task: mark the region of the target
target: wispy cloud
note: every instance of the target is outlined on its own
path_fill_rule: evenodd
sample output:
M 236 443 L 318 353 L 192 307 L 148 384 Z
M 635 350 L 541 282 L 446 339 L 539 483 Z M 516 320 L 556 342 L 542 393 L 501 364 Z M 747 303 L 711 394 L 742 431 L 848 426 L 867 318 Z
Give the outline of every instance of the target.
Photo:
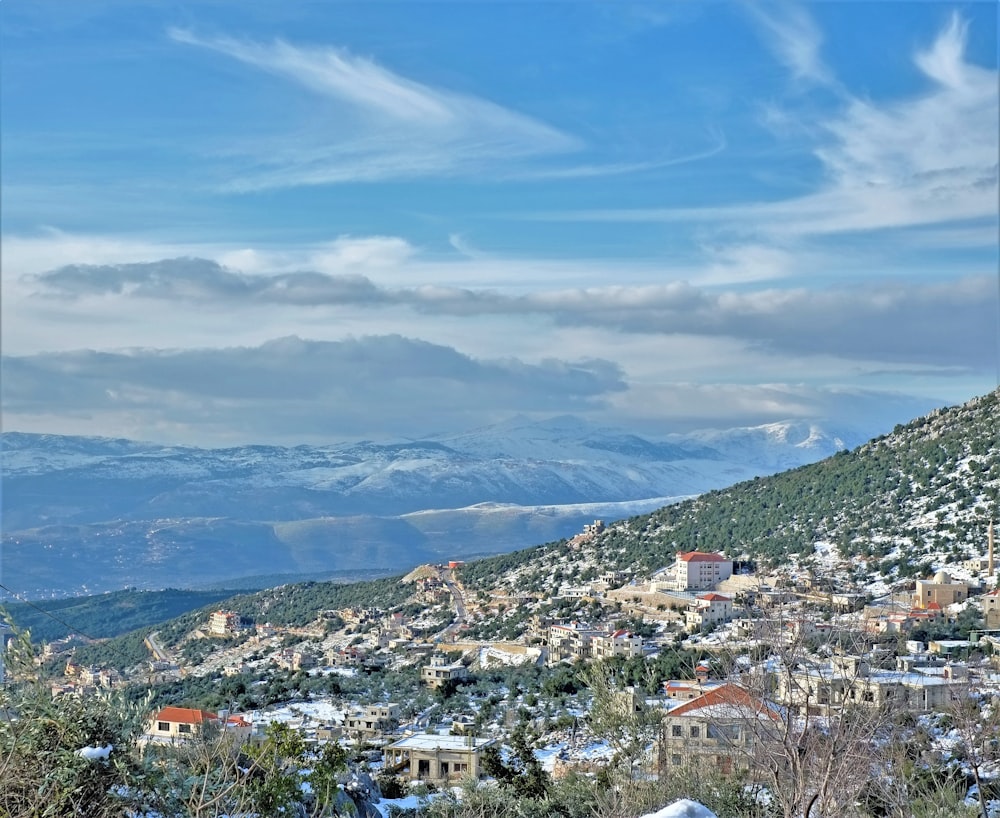
M 173 41 L 214 51 L 257 69 L 283 78 L 321 97 L 339 116 L 335 132 L 298 134 L 289 131 L 287 145 L 268 143 L 255 158 L 259 165 L 230 184 L 233 189 L 248 190 L 272 187 L 467 173 L 501 161 L 519 160 L 574 151 L 583 147 L 578 139 L 532 117 L 481 98 L 434 87 L 401 76 L 373 61 L 338 48 L 301 47 L 279 40 L 266 44 L 223 37 L 200 37 L 188 30 L 172 29 L 168 32 Z
M 573 211 L 535 215 L 541 219 L 597 221 L 682 221 L 705 224 L 709 229 L 759 237 L 760 241 L 783 243 L 835 234 L 938 225 L 954 225 L 996 218 L 998 210 L 998 72 L 969 63 L 966 58 L 966 24 L 955 14 L 930 46 L 913 54 L 914 64 L 930 83 L 928 90 L 916 96 L 880 103 L 841 92 L 837 111 L 808 129 L 815 137 L 813 151 L 825 174 L 815 193 L 777 201 L 703 208 L 648 208 L 628 210 Z M 788 20 L 756 7 L 756 13 L 775 30 L 785 58 L 797 76 L 833 82 L 816 55 L 818 36 L 803 9 L 791 10 Z
M 834 85 L 834 78 L 821 58 L 822 34 L 813 20 L 803 8 L 787 3 L 748 3 L 747 8 L 765 36 L 765 41 L 784 65 L 789 69 L 796 80 L 827 85 Z

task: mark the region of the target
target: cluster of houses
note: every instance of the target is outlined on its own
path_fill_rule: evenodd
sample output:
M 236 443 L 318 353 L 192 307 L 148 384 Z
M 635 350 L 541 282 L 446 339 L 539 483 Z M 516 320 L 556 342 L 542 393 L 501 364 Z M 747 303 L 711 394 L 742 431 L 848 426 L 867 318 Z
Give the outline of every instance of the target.
M 904 634 L 948 616 L 950 608 L 976 598 L 986 618 L 986 629 L 1000 630 L 1000 589 L 977 595 L 977 588 L 942 571 L 914 583 L 913 591 L 880 604 L 870 604 L 858 590 L 788 583 L 772 589 L 734 570 L 734 562 L 720 554 L 689 552 L 679 554 L 673 564 L 641 584 L 621 572 L 607 571 L 593 585 L 561 589 L 559 596 L 594 600 L 622 615 L 662 623 L 679 623 L 689 634 L 704 634 L 726 625 L 726 640 L 768 644 L 781 656 L 714 672 L 711 663 L 699 664 L 692 678 L 666 681 L 662 696 L 650 701 L 633 696 L 632 708 L 660 708 L 657 762 L 661 768 L 708 763 L 725 772 L 743 764 L 751 744 L 768 732 L 760 727 L 790 714 L 834 716 L 849 707 L 898 708 L 920 713 L 946 706 L 970 686 L 984 684 L 1000 669 L 989 663 L 963 660 L 994 640 L 989 634 L 973 640 L 906 641 L 906 652 L 866 650 L 853 654 L 842 645 L 866 642 L 881 634 Z M 455 722 L 449 730 L 432 731 L 418 723 L 402 724 L 400 704 L 390 702 L 350 706 L 337 724 L 316 726 L 316 740 L 349 740 L 380 747 L 385 768 L 414 780 L 442 783 L 482 774 L 482 753 L 498 740 L 476 735 L 467 722 Z M 280 666 L 299 671 L 324 661 L 330 666 L 370 663 L 392 651 L 422 663 L 419 678 L 426 687 L 437 690 L 466 680 L 470 673 L 467 663 L 442 656 L 438 649 L 461 649 L 461 643 L 439 644 L 431 638 L 441 631 L 440 621 L 415 619 L 369 606 L 329 612 L 345 622 L 351 635 L 316 655 L 297 647 L 281 647 L 273 656 Z M 530 657 L 551 665 L 650 655 L 658 646 L 628 629 L 578 620 L 552 621 L 539 614 L 521 641 L 537 645 Z M 144 741 L 160 744 L 184 741 L 208 729 L 228 731 L 241 740 L 254 740 L 258 726 L 240 716 L 169 706 L 151 716 Z M 257 640 L 280 634 L 277 629 L 254 623 L 234 612 L 222 610 L 212 613 L 203 632 L 211 638 L 255 634 Z M 416 597 L 429 604 L 445 603 L 453 592 L 436 571 L 416 579 Z M 119 681 L 95 668 L 75 668 L 73 682 L 93 686 L 112 685 Z M 597 521 L 579 537 L 591 537 L 603 523 Z M 821 612 L 811 611 L 801 603 L 821 603 Z M 513 593 L 508 604 L 523 604 Z M 247 668 L 237 661 L 234 673 Z

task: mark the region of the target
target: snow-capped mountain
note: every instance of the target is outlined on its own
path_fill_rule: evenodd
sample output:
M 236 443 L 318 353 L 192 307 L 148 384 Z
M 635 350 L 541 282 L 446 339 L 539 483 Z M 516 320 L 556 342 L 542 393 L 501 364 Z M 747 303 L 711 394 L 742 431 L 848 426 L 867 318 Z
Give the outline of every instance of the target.
M 650 510 L 673 498 L 697 494 L 781 469 L 818 460 L 857 442 L 825 432 L 819 424 L 794 422 L 649 439 L 621 430 L 595 427 L 576 417 L 564 416 L 539 422 L 520 417 L 492 427 L 424 440 L 386 443 L 361 442 L 299 447 L 251 446 L 217 449 L 156 445 L 125 440 L 8 433 L 2 435 L 5 578 L 31 595 L 122 587 L 190 586 L 251 575 L 330 573 L 346 569 L 401 570 L 426 559 L 499 552 L 572 534 L 593 516 L 619 518 Z M 197 582 L 189 574 L 192 563 L 200 566 Z

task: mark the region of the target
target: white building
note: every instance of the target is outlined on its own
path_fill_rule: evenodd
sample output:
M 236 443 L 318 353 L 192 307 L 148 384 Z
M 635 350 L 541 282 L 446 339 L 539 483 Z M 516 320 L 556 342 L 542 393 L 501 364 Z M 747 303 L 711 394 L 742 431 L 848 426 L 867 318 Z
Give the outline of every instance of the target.
M 643 641 L 641 637 L 627 630 L 618 630 L 608 634 L 593 637 L 591 641 L 593 656 L 598 659 L 619 656 L 630 658 L 642 655 Z
M 693 632 L 707 626 L 712 626 L 731 621 L 733 612 L 733 604 L 730 598 L 714 592 L 699 595 L 690 605 L 685 614 L 685 623 L 688 630 Z
M 661 585 L 666 589 L 680 591 L 699 590 L 712 590 L 721 582 L 732 576 L 732 561 L 718 554 L 694 551 L 678 554 L 674 564 L 665 573 L 662 580 L 656 584 Z

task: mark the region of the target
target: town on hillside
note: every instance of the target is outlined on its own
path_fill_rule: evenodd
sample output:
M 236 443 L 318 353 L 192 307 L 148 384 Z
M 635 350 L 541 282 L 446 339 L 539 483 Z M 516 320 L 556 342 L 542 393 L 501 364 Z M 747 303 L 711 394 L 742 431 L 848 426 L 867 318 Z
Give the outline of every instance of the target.
M 693 768 L 761 788 L 781 799 L 795 772 L 774 761 L 792 754 L 816 754 L 798 775 L 810 779 L 825 762 L 827 808 L 869 782 L 863 777 L 844 789 L 841 752 L 875 761 L 919 741 L 927 768 L 963 772 L 962 798 L 984 793 L 1000 769 L 1000 718 L 967 720 L 966 703 L 1000 696 L 1000 596 L 992 524 L 981 555 L 876 594 L 841 571 L 794 565 L 768 571 L 714 552 L 680 551 L 672 563 L 644 577 L 619 570 L 603 570 L 590 581 L 536 591 L 499 581 L 488 591 L 463 581 L 463 562 L 422 566 L 401 579 L 396 600 L 324 610 L 298 625 L 270 623 L 266 605 L 255 611 L 214 609 L 183 632 L 161 630 L 145 635 L 146 661 L 129 667 L 81 661 L 90 647 L 78 636 L 41 645 L 36 662 L 58 674 L 48 681 L 52 697 L 85 697 L 99 691 L 145 687 L 155 692 L 138 745 L 165 754 L 219 732 L 246 746 L 265 741 L 278 724 L 314 748 L 333 746 L 350 758 L 356 797 L 378 804 L 387 794 L 427 797 L 463 782 L 501 779 L 513 747 L 530 743 L 531 758 L 552 781 L 572 775 L 594 776 L 625 763 L 632 774 L 665 781 Z M 563 560 L 572 561 L 605 526 L 598 520 L 562 547 Z M 815 793 L 815 781 L 795 785 Z

